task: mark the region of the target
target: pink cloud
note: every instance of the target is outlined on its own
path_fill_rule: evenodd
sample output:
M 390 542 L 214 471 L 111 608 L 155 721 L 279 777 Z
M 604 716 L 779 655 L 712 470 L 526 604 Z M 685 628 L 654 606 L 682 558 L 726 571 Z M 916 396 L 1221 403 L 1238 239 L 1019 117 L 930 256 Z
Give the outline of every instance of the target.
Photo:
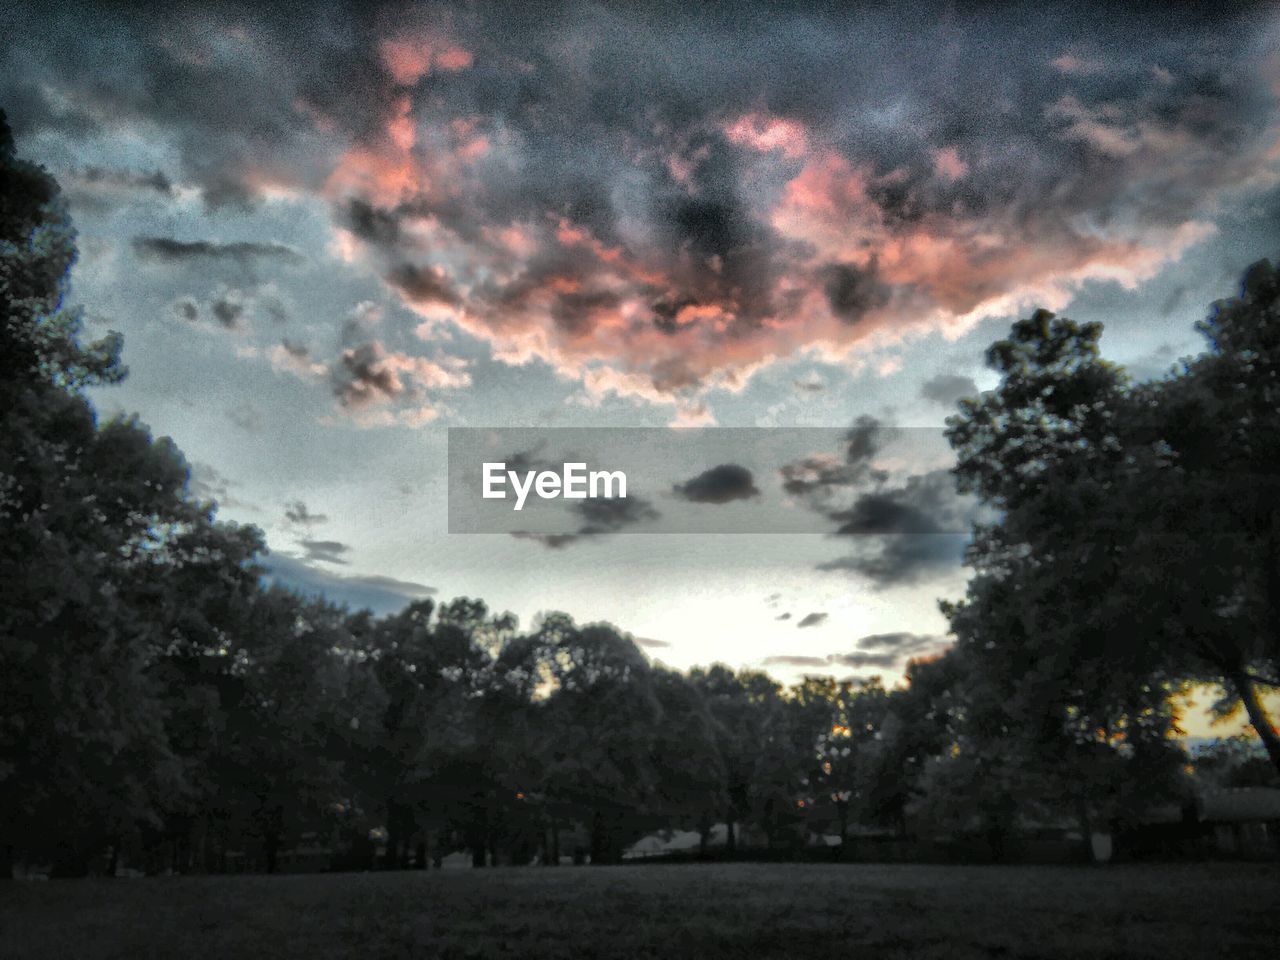
M 724 134 L 731 142 L 761 152 L 776 152 L 789 159 L 798 159 L 806 155 L 809 149 L 809 137 L 805 127 L 796 121 L 759 112 L 745 114 L 724 126 Z
M 430 36 L 416 37 L 401 37 L 383 40 L 378 48 L 384 65 L 395 82 L 401 86 L 411 86 L 434 69 L 443 72 L 455 72 L 467 69 L 473 65 L 473 55 L 461 47 L 443 42 Z

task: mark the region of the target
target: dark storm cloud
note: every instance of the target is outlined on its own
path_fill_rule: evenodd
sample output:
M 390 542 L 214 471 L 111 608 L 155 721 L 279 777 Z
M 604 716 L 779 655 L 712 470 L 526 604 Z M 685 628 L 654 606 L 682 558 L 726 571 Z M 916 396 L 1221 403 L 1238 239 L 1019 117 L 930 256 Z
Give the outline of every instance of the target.
M 340 221 L 359 238 L 379 247 L 393 248 L 401 236 L 400 217 L 395 212 L 377 207 L 366 200 L 357 197 L 348 199 L 338 212 Z
M 305 560 L 309 562 L 317 561 L 344 565 L 349 562 L 342 558 L 351 551 L 350 546 L 337 541 L 323 540 L 303 540 L 298 543 L 305 551 Z
M 288 263 L 299 263 L 303 259 L 299 253 L 288 246 L 272 243 L 246 242 L 220 243 L 209 241 L 195 241 L 187 242 L 165 237 L 145 236 L 133 238 L 132 244 L 134 251 L 140 258 L 162 262 L 186 262 L 202 260 L 214 260 L 233 261 L 241 265 L 262 260 L 272 260 Z
M 166 175 L 214 208 L 255 206 L 267 196 L 322 200 L 354 246 L 409 306 L 464 309 L 467 329 L 521 361 L 535 354 L 572 380 L 601 374 L 600 390 L 648 397 L 704 391 L 811 345 L 840 354 L 883 334 L 963 329 L 1031 298 L 1063 293 L 1090 276 L 1138 283 L 1207 233 L 1213 220 L 1275 179 L 1276 15 L 1267 5 L 1148 12 L 1143 6 L 1004 9 L 773 4 L 616 6 L 566 2 L 513 5 L 339 3 L 181 8 L 162 18 L 126 6 L 14 4 L 5 33 L 25 40 L 0 66 L 0 95 L 20 136 L 96 147 L 143 129 L 176 164 Z
M 622 302 L 618 295 L 610 290 L 594 290 L 557 293 L 551 303 L 550 314 L 556 326 L 563 332 L 572 336 L 586 335 L 594 330 L 601 315 L 613 310 Z
M 759 496 L 761 491 L 756 487 L 751 471 L 739 464 L 720 464 L 681 484 L 673 485 L 673 492 L 681 498 L 692 502 L 718 505 Z
M 820 625 L 827 620 L 829 615 L 824 612 L 811 612 L 802 618 L 796 625 L 797 628 L 806 628 Z
M 831 312 L 847 324 L 856 324 L 868 313 L 887 304 L 890 297 L 890 290 L 878 277 L 875 258 L 865 267 L 848 264 L 832 264 L 820 269 L 819 274 Z
M 938 374 L 922 383 L 920 394 L 922 398 L 944 406 L 951 406 L 961 398 L 977 396 L 980 391 L 974 380 L 970 377 L 952 374 Z

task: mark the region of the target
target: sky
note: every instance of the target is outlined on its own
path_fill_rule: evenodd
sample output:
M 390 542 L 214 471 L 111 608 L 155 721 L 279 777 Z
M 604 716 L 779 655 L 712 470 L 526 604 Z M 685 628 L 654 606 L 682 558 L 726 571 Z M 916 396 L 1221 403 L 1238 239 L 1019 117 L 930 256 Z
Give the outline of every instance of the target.
M 563 609 L 582 621 L 609 620 L 635 635 L 654 658 L 677 667 L 720 661 L 795 680 L 803 673 L 896 678 L 906 660 L 946 646 L 938 599 L 963 595 L 962 537 L 948 532 L 871 536 L 856 527 L 862 508 L 963 509 L 944 488 L 946 462 L 906 463 L 881 442 L 883 426 L 939 429 L 959 398 L 995 386 L 983 350 L 1037 306 L 1106 325 L 1103 351 L 1139 377 L 1158 376 L 1203 345 L 1193 326 L 1253 261 L 1280 253 L 1280 8 L 1258 4 L 1151 11 L 1123 4 L 1015 10 L 957 3 L 855 11 L 840 4 L 508 4 L 299 3 L 172 5 L 161 17 L 107 4 L 6 4 L 0 96 L 21 155 L 44 164 L 62 183 L 80 238 L 71 294 L 87 308 L 90 332 L 122 331 L 129 379 L 93 395 L 103 415 L 130 411 L 185 450 L 197 491 L 220 502 L 220 516 L 262 528 L 275 578 L 383 613 L 419 597 L 478 596 L 529 624 L 540 611 Z M 804 533 L 641 533 L 645 510 L 581 517 L 571 536 L 448 533 L 447 428 L 831 428 L 832 443 L 753 477 L 758 491 L 827 522 Z M 745 510 L 731 476 L 685 471 L 650 507 L 656 515 L 680 498 L 710 510 Z

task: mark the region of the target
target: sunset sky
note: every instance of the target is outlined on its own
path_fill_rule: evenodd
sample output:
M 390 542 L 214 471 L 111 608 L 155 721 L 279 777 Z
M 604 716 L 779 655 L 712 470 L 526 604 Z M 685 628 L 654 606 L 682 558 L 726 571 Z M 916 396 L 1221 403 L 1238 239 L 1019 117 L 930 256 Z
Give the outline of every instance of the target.
M 1255 259 L 1280 253 L 1280 15 L 1274 5 L 1228 6 L 1230 13 L 970 11 L 968 4 L 853 13 L 836 4 L 443 5 L 294 3 L 271 13 L 251 4 L 176 6 L 154 17 L 104 6 L 6 4 L 0 96 L 21 155 L 42 162 L 62 183 L 81 237 L 72 293 L 88 310 L 90 333 L 123 332 L 129 380 L 93 396 L 103 414 L 130 411 L 185 450 L 199 490 L 221 502 L 220 516 L 261 526 L 281 580 L 385 612 L 416 596 L 477 596 L 528 621 L 543 609 L 614 622 L 643 640 L 655 658 L 679 667 L 718 660 L 794 679 L 802 672 L 896 676 L 907 656 L 937 649 L 946 626 L 935 601 L 963 593 L 962 537 L 877 564 L 847 538 L 829 534 L 585 536 L 569 542 L 446 532 L 446 427 L 849 427 L 863 415 L 891 425 L 940 427 L 957 398 L 995 385 L 982 351 L 1037 305 L 1106 324 L 1105 353 L 1146 378 L 1202 347 L 1193 325 Z

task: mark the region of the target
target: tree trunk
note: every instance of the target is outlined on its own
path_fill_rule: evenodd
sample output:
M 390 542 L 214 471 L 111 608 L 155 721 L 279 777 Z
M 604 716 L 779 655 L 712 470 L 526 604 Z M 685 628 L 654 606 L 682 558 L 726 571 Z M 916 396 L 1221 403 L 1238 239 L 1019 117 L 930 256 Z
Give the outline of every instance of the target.
M 14 857 L 12 845 L 5 843 L 0 843 L 0 881 L 9 880 L 13 879 L 14 863 Z
M 606 859 L 607 840 L 603 815 L 597 809 L 593 815 L 590 829 L 589 842 L 589 851 L 592 865 L 599 865 L 604 863 Z
M 264 842 L 265 867 L 267 874 L 276 874 L 278 866 L 278 858 L 280 846 L 280 835 L 276 830 L 272 829 L 267 832 Z
M 1234 686 L 1243 703 L 1249 718 L 1250 723 L 1261 740 L 1273 765 L 1280 771 L 1280 737 L 1267 714 L 1258 692 L 1256 680 L 1242 670 L 1235 674 L 1232 678 Z
M 736 837 L 735 822 L 731 815 L 726 818 L 726 847 L 728 852 L 732 854 L 736 851 Z

